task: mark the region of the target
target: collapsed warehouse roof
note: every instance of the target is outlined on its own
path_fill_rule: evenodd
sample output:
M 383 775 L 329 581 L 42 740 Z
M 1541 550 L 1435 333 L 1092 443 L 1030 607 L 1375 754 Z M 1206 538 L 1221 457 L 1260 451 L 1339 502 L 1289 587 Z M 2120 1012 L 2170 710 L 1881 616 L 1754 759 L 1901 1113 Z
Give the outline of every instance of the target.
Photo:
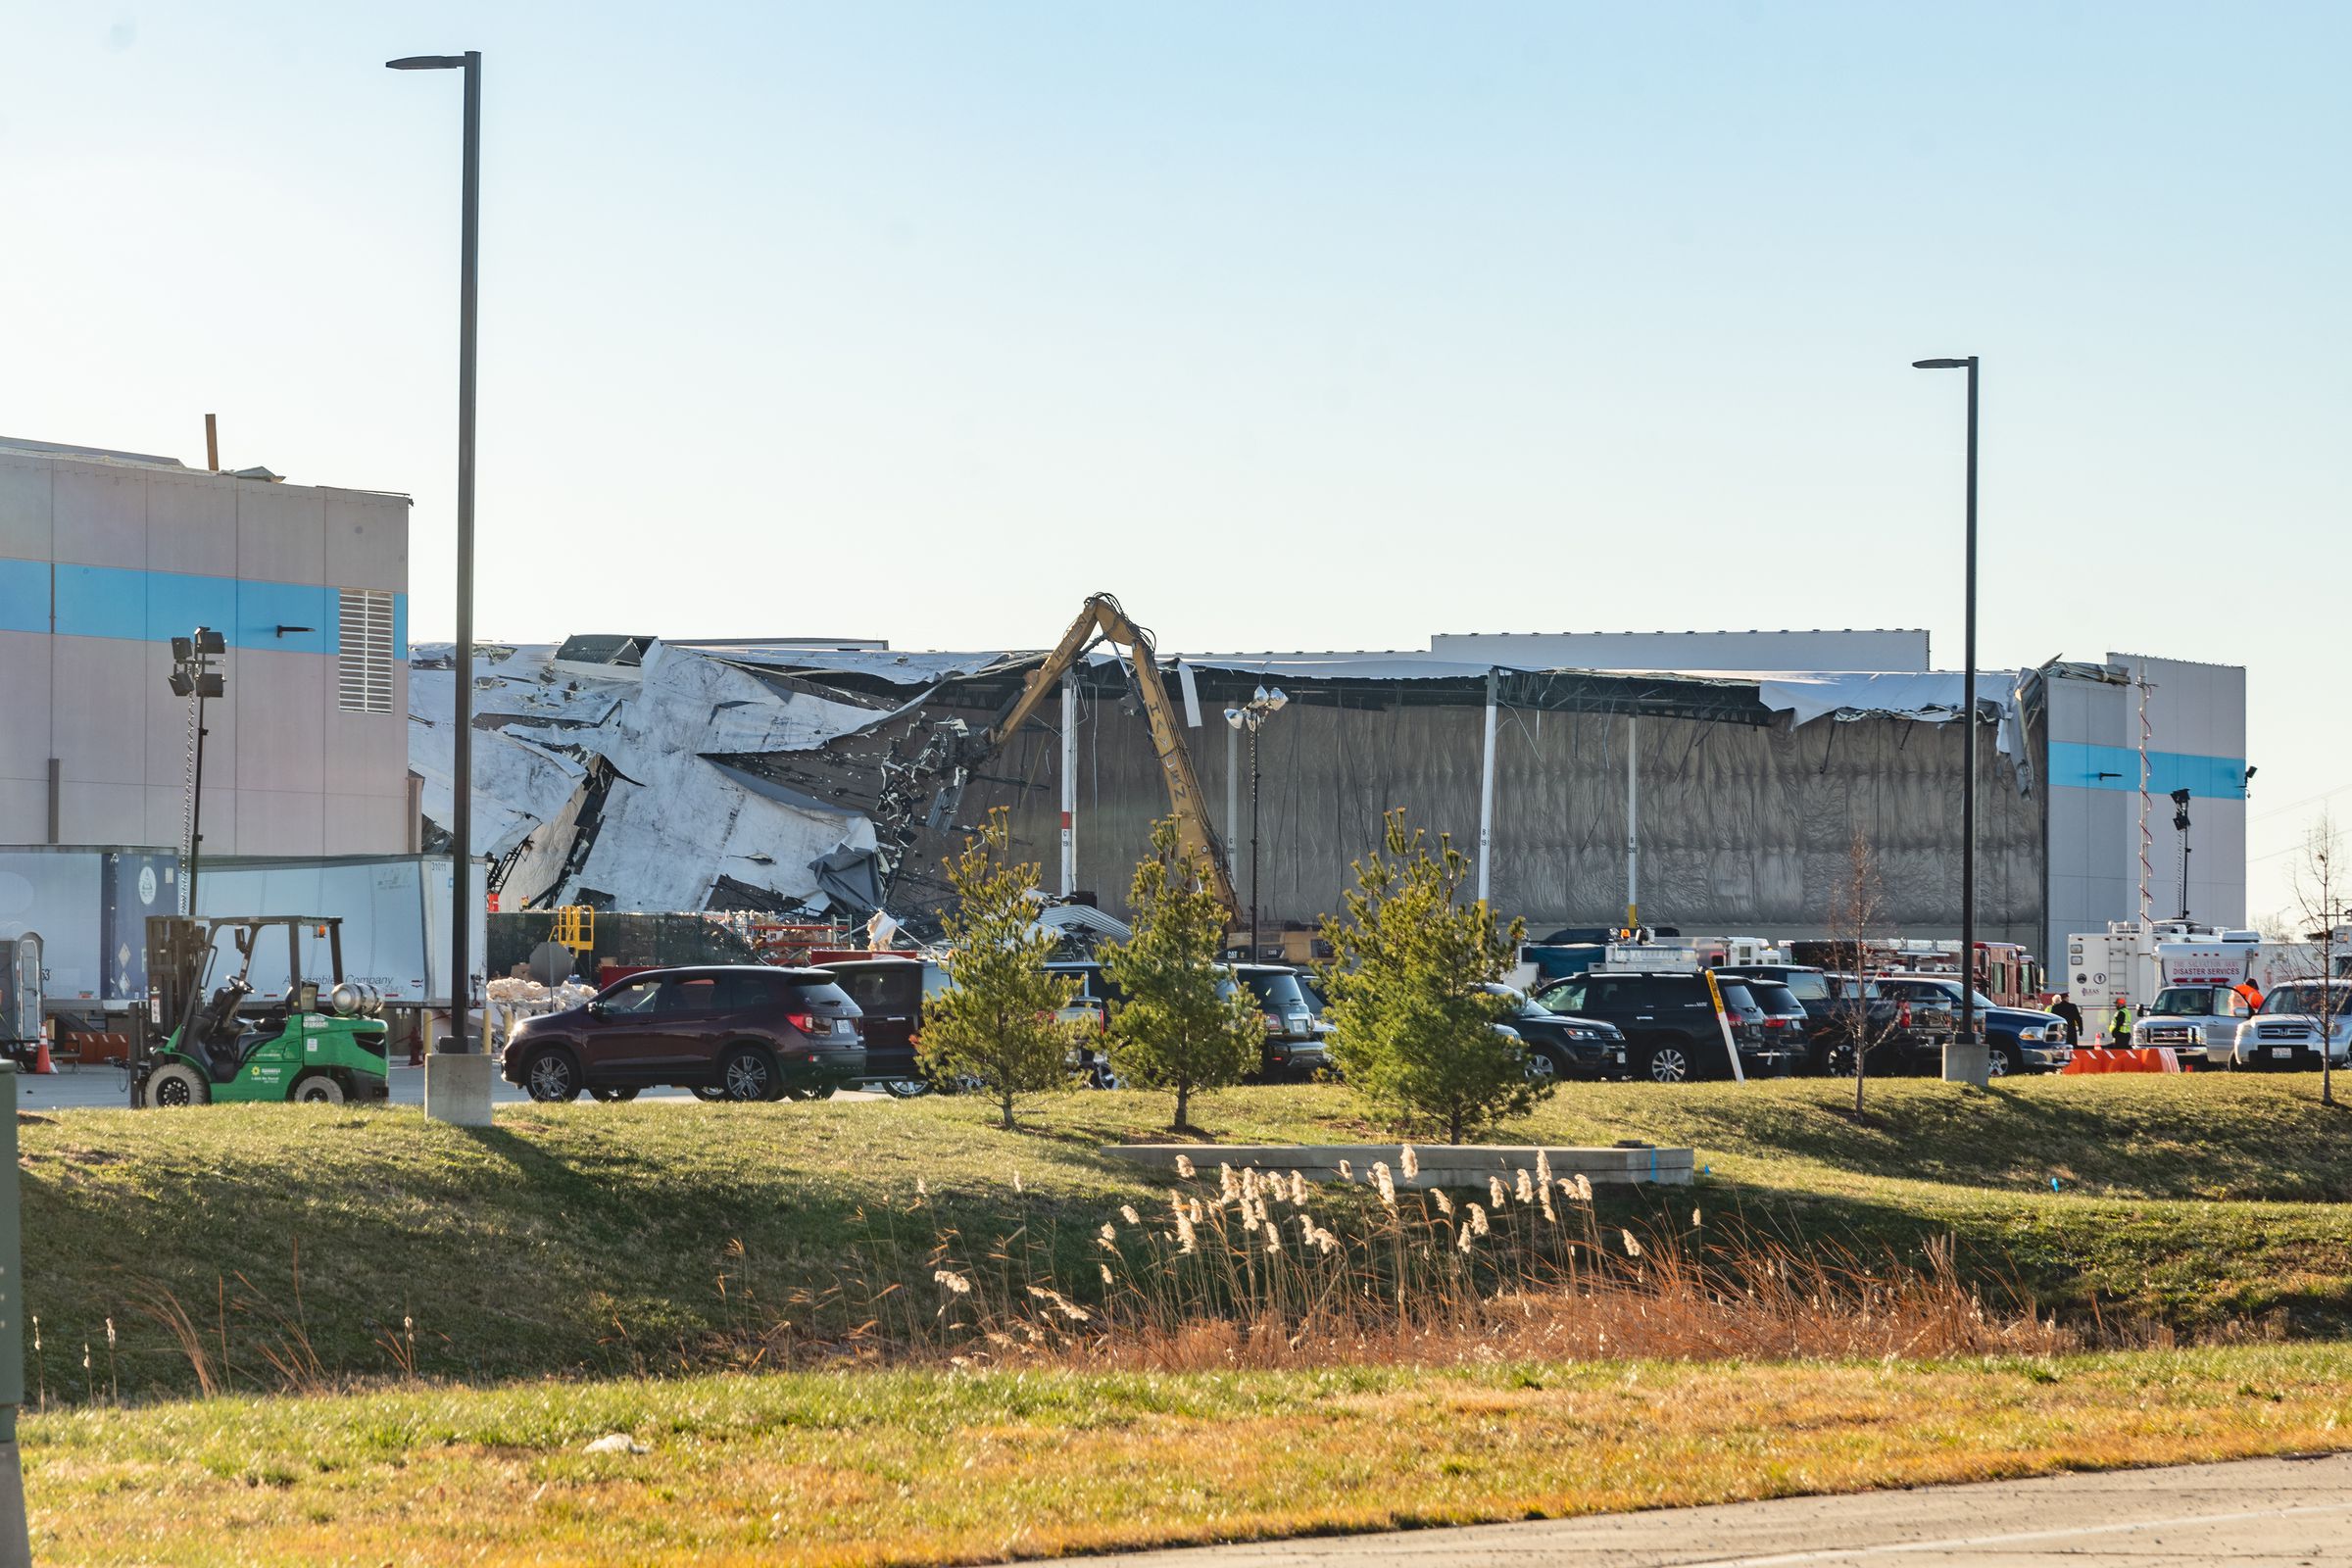
M 631 636 L 578 636 L 561 645 L 476 648 L 473 851 L 492 864 L 490 887 L 510 909 L 574 903 L 625 909 L 743 908 L 860 917 L 879 906 L 921 926 L 947 897 L 938 862 L 989 807 L 1038 792 L 1056 763 L 1037 733 L 992 752 L 977 744 L 1045 657 L 1042 652 L 903 652 L 854 640 L 677 642 Z M 1165 656 L 1194 727 L 1263 681 L 1283 684 L 1294 702 L 1347 711 L 1494 703 L 1516 713 L 1651 716 L 1747 728 L 1874 714 L 1940 724 L 1961 708 L 1956 674 L 1744 674 L 1513 669 L 1405 653 Z M 411 684 L 413 768 L 423 780 L 423 814 L 443 845 L 450 816 L 453 683 L 448 645 L 416 647 Z M 1134 708 L 1132 678 L 1120 655 L 1098 649 L 1079 677 L 1092 709 Z M 2022 765 L 2017 676 L 1989 671 L 1980 677 L 1980 708 L 2000 719 L 2001 748 Z

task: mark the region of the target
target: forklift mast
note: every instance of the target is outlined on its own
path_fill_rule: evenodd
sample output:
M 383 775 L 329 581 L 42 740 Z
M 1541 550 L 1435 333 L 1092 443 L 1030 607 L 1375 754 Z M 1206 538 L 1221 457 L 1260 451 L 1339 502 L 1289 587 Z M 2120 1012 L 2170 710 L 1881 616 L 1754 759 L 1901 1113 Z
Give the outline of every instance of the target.
M 148 982 L 147 1031 L 159 1042 L 181 1023 L 186 1014 L 192 992 L 200 991 L 200 978 L 205 958 L 211 950 L 211 931 L 206 921 L 181 915 L 154 915 L 146 920 L 146 970 Z

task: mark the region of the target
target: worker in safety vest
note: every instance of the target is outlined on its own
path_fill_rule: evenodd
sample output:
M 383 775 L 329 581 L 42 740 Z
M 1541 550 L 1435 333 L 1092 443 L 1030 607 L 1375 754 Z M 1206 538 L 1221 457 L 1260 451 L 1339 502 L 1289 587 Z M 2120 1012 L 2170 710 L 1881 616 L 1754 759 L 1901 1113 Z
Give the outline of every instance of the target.
M 2262 1011 L 2264 998 L 2262 992 L 2250 977 L 2231 988 L 2234 994 L 2246 1003 L 2250 1014 Z
M 2116 1050 L 2129 1048 L 2131 1041 L 2132 1018 L 2130 1005 L 2127 1000 L 2118 999 L 2110 1021 L 2109 1034 L 2109 1045 Z

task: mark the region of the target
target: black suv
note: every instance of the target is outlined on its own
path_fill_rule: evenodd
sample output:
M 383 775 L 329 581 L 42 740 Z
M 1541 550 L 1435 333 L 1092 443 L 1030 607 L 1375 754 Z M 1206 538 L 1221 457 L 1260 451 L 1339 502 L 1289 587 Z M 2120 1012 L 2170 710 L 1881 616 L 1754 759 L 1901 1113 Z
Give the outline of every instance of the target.
M 1705 974 L 1691 971 L 1657 972 L 1594 972 L 1562 980 L 1539 992 L 1534 1000 L 1553 1011 L 1607 1022 L 1625 1034 L 1632 1075 L 1663 1083 L 1730 1075 L 1723 1035 Z M 1729 979 L 1721 982 L 1744 1074 L 1752 1077 L 1785 1071 L 1793 1054 L 1770 1039 L 1762 1024 L 1763 1014 L 1741 985 Z
M 1512 1002 L 1514 1011 L 1504 1022 L 1524 1041 L 1528 1079 L 1535 1081 L 1568 1078 L 1592 1080 L 1626 1077 L 1629 1068 L 1627 1039 L 1614 1025 L 1600 1020 L 1557 1013 L 1512 987 L 1492 982 L 1483 989 Z
M 1721 967 L 1716 972 L 1723 978 L 1736 977 L 1785 988 L 1804 1009 L 1806 1051 L 1799 1064 L 1817 1071 L 1833 1071 L 1838 1059 L 1838 1053 L 1860 1032 L 1852 1004 L 1844 1000 L 1827 973 L 1816 966 L 1759 963 Z

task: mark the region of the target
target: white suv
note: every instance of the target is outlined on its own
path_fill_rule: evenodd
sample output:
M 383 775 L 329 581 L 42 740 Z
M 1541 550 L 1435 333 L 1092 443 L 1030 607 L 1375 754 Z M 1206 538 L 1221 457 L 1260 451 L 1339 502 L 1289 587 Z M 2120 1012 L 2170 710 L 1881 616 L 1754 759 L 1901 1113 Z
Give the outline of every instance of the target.
M 2323 1049 L 2335 1066 L 2352 1061 L 2352 982 L 2312 980 L 2281 983 L 2265 998 L 2262 1010 L 2238 1026 L 2229 1063 L 2237 1069 L 2318 1070 Z M 2323 1012 L 2328 1019 L 2323 1031 Z

